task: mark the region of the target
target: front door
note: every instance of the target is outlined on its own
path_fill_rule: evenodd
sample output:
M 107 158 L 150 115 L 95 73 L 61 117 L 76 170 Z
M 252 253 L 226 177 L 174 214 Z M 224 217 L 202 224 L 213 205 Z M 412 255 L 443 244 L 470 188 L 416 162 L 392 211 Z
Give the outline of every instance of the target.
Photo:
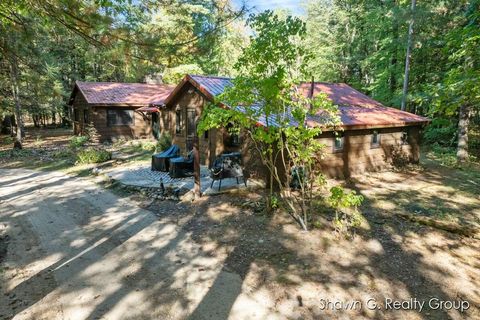
M 159 139 L 160 134 L 159 113 L 155 112 L 153 112 L 152 115 L 152 132 L 153 136 L 157 139 Z

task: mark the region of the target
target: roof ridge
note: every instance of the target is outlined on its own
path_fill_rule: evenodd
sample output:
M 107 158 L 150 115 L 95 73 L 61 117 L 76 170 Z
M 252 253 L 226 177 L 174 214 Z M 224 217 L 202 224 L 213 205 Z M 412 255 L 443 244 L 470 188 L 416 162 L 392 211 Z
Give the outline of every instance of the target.
M 85 84 L 118 84 L 133 85 L 131 84 L 142 85 L 161 86 L 175 86 L 175 84 L 164 84 L 166 83 L 158 84 L 154 84 L 138 82 L 123 82 L 103 81 L 84 81 L 76 80 L 75 83 L 78 84 L 80 83 Z
M 232 77 L 223 76 L 213 75 L 202 75 L 192 74 L 188 74 L 189 76 L 194 77 L 211 78 L 223 79 L 230 80 L 235 79 Z

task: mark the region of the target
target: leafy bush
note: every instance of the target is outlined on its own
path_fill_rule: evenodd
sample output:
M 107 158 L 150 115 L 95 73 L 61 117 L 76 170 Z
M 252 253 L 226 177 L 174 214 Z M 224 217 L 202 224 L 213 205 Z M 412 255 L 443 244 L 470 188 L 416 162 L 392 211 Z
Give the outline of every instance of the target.
M 168 133 L 162 133 L 159 138 L 156 148 L 156 152 L 160 152 L 167 149 L 168 148 L 172 145 L 172 140 L 173 140 L 170 134 Z
M 111 159 L 112 153 L 104 149 L 87 148 L 87 149 L 82 150 L 77 153 L 77 162 L 82 164 L 95 163 L 99 163 L 107 161 Z
M 458 165 L 456 154 L 456 149 L 453 147 L 448 147 L 442 146 L 437 143 L 434 143 L 430 151 L 427 155 L 429 158 L 433 158 L 437 160 L 443 165 L 450 167 L 457 167 Z
M 335 217 L 333 221 L 333 225 L 335 229 L 339 234 L 348 235 L 348 231 L 353 231 L 360 226 L 364 218 L 359 212 L 358 208 L 362 203 L 364 199 L 363 195 L 357 195 L 355 191 L 347 192 L 341 187 L 335 186 L 330 189 L 331 194 L 327 201 L 335 210 Z
M 56 151 L 53 153 L 52 154 L 52 158 L 57 159 L 63 159 L 68 158 L 74 155 L 75 154 L 71 151 L 66 149 L 63 149 Z
M 141 149 L 147 151 L 154 152 L 156 149 L 156 144 L 155 142 L 147 141 L 146 142 L 142 142 L 140 145 Z
M 85 130 L 85 136 L 88 137 L 88 140 L 94 142 L 98 142 L 100 139 L 100 135 L 99 135 L 97 130 L 93 124 L 93 123 L 90 122 L 90 123 L 86 125 Z
M 88 142 L 89 138 L 88 136 L 75 136 L 70 139 L 70 143 L 69 144 L 70 148 L 75 149 L 82 147 Z
M 454 124 L 450 121 L 446 119 L 440 118 L 434 118 L 432 122 L 426 129 L 423 136 L 425 144 L 431 145 L 436 143 L 442 146 L 451 146 L 455 145 L 457 136 L 457 129 L 456 124 Z
M 13 144 L 15 140 L 14 137 L 8 136 L 7 136 L 3 138 L 2 144 Z

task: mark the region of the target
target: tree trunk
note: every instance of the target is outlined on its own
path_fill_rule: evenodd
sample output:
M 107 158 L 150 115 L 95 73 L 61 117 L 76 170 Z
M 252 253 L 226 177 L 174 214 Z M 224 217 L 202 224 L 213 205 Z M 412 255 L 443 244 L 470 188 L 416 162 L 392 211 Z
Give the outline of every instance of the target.
M 457 160 L 460 162 L 464 162 L 468 160 L 468 134 L 469 118 L 470 108 L 466 105 L 462 105 L 459 111 L 458 134 Z
M 22 139 L 24 135 L 23 132 L 24 128 L 23 127 L 23 123 L 21 115 L 21 107 L 19 98 L 18 75 L 18 63 L 16 58 L 13 54 L 10 60 L 10 67 L 11 87 L 13 99 L 15 104 L 14 113 L 15 115 L 17 128 L 16 133 L 14 145 L 14 149 L 22 149 Z
M 411 7 L 411 18 L 409 26 L 407 43 L 407 47 L 405 65 L 405 73 L 403 87 L 401 107 L 401 110 L 404 111 L 406 110 L 407 97 L 408 89 L 408 85 L 410 65 L 411 52 L 411 48 L 413 32 L 414 18 L 416 4 L 416 0 L 412 0 Z

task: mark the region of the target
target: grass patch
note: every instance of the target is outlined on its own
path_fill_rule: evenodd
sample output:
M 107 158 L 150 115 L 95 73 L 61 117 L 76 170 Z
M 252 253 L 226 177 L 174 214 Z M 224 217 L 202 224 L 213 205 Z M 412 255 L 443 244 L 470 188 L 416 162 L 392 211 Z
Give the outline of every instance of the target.
M 88 148 L 84 149 L 77 152 L 77 159 L 78 163 L 82 164 L 99 163 L 105 162 L 112 159 L 112 153 L 104 149 Z

